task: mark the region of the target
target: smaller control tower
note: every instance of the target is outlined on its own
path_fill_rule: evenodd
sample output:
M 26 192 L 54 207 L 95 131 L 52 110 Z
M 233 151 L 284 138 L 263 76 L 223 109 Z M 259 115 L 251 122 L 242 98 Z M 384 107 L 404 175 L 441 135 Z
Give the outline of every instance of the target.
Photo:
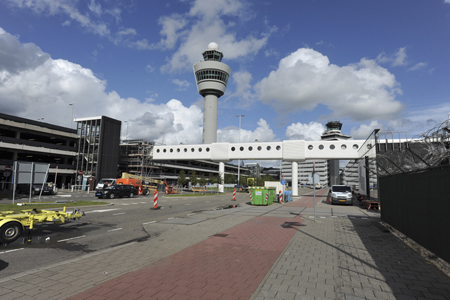
M 202 142 L 204 144 L 216 143 L 217 139 L 217 126 L 218 104 L 218 98 L 224 94 L 231 71 L 229 66 L 221 62 L 223 55 L 216 43 L 212 42 L 202 54 L 204 60 L 195 64 L 193 67 L 199 94 L 204 97 L 203 137 Z

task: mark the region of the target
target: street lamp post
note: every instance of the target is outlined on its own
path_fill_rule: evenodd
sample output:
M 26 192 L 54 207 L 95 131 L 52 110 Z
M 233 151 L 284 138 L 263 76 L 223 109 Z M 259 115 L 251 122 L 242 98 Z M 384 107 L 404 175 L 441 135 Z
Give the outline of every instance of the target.
M 69 103 L 69 106 L 72 106 L 72 111 L 71 126 L 71 130 L 73 127 L 73 122 L 74 108 L 74 104 L 73 103 Z
M 239 139 L 239 144 L 240 142 L 240 138 L 241 122 L 241 117 L 244 117 L 244 115 L 236 115 L 236 117 L 239 117 L 239 131 L 238 135 Z M 238 185 L 240 185 L 240 158 L 238 161 Z

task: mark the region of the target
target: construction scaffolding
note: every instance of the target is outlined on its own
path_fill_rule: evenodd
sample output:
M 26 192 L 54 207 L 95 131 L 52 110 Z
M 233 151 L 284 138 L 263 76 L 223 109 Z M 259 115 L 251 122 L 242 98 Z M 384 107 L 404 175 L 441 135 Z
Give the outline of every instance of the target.
M 120 168 L 121 172 L 124 172 L 138 176 L 150 177 L 153 172 L 152 149 L 153 151 L 154 142 L 147 141 L 142 139 L 136 140 L 125 140 L 121 141 L 120 148 Z

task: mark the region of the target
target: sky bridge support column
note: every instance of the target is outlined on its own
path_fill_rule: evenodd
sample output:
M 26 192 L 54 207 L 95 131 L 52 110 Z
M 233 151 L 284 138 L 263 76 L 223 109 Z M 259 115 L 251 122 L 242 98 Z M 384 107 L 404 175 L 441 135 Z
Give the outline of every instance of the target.
M 293 161 L 292 164 L 292 196 L 298 196 L 298 163 Z
M 224 162 L 219 162 L 219 175 L 220 179 L 219 188 L 219 193 L 223 193 L 224 191 L 224 180 L 225 166 Z

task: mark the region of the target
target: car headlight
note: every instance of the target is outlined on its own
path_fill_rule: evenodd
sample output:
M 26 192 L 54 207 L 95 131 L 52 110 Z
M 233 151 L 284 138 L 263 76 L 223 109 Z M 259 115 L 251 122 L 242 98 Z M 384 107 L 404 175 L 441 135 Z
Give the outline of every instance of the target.
M 332 193 L 332 197 L 335 198 L 338 196 L 334 193 Z

